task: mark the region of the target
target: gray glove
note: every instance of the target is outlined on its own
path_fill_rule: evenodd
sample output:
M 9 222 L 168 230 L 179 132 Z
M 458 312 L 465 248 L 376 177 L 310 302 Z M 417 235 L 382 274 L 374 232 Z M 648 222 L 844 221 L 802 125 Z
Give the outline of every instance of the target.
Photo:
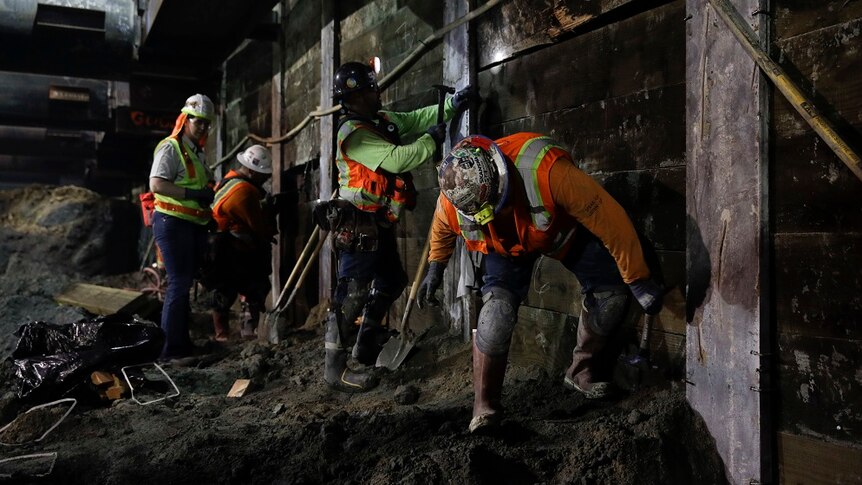
M 445 141 L 446 135 L 446 123 L 439 123 L 441 124 L 434 125 L 428 128 L 427 132 L 434 140 L 437 145 L 441 145 Z
M 418 290 L 417 299 L 417 304 L 421 309 L 427 304 L 431 304 L 435 305 L 439 304 L 434 295 L 439 286 L 441 285 L 446 264 L 442 262 L 432 261 L 429 265 L 428 271 Z
M 652 279 L 643 279 L 632 282 L 629 286 L 633 294 L 639 303 L 643 308 L 646 314 L 651 315 L 655 315 L 661 310 L 664 293 L 664 288 Z
M 198 189 L 186 188 L 185 191 L 184 199 L 189 199 L 198 201 L 201 205 L 206 206 L 210 205 L 213 202 L 215 194 L 211 187 L 205 187 L 204 188 Z
M 470 85 L 456 92 L 453 97 L 453 107 L 457 110 L 461 109 L 463 105 L 466 105 L 474 101 L 478 101 L 481 99 L 478 92 L 478 89 Z

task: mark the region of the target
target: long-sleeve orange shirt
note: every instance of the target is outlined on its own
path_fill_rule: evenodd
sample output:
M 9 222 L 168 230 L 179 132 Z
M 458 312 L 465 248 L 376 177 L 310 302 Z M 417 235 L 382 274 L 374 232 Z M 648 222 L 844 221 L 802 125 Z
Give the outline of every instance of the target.
M 576 167 L 570 159 L 561 157 L 550 169 L 550 188 L 553 201 L 558 213 L 566 213 L 597 236 L 608 249 L 615 260 L 624 281 L 628 283 L 650 277 L 650 272 L 644 258 L 643 252 L 635 230 L 626 212 L 610 194 L 588 175 Z M 446 215 L 438 200 L 432 225 L 432 236 L 429 261 L 447 262 L 453 252 L 457 235 L 449 225 Z M 504 210 L 491 222 L 499 239 L 513 241 L 517 239 L 513 212 Z M 490 237 L 487 228 L 483 228 L 486 238 Z
M 262 191 L 250 182 L 241 181 L 230 188 L 228 193 L 213 205 L 213 218 L 217 222 L 219 231 L 229 231 L 240 236 L 249 235 L 258 243 L 264 243 L 268 245 L 269 239 L 276 233 L 265 213 L 261 203 Z M 227 174 L 225 178 L 239 176 L 234 170 Z

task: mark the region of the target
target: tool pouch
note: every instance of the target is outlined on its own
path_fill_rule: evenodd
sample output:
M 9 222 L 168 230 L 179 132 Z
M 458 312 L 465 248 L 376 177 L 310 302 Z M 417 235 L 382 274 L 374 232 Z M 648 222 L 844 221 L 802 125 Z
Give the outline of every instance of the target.
M 350 202 L 337 199 L 319 202 L 313 209 L 313 218 L 321 229 L 329 231 L 332 235 L 333 243 L 336 249 L 349 252 L 366 252 L 375 251 L 378 246 L 378 235 L 377 214 L 361 211 L 355 208 Z
M 149 192 L 139 194 L 139 196 L 141 207 L 143 224 L 147 227 L 151 227 L 153 223 L 153 218 L 155 207 L 155 197 L 153 192 Z

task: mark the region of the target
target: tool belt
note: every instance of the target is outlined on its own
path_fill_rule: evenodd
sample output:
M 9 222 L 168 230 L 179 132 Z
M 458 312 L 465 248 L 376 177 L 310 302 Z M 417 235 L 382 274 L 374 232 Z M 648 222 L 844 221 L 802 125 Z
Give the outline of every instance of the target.
M 376 213 L 362 211 L 358 209 L 349 202 L 344 200 L 335 199 L 327 201 L 319 201 L 313 209 L 313 217 L 318 226 L 323 230 L 329 231 L 332 236 L 333 243 L 336 249 L 348 252 L 369 252 L 377 250 L 379 237 L 378 221 L 379 217 Z

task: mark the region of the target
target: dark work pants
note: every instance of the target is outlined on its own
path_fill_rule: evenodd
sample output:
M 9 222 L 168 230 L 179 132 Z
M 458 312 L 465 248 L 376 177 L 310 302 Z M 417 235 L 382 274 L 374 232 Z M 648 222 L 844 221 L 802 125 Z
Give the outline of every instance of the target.
M 197 268 L 206 246 L 206 227 L 182 219 L 156 212 L 153 226 L 155 241 L 161 253 L 165 266 L 168 280 L 166 293 L 161 316 L 161 327 L 165 333 L 165 343 L 162 353 L 163 358 L 181 357 L 191 354 L 192 346 L 188 331 L 188 320 L 190 316 L 190 291 Z

